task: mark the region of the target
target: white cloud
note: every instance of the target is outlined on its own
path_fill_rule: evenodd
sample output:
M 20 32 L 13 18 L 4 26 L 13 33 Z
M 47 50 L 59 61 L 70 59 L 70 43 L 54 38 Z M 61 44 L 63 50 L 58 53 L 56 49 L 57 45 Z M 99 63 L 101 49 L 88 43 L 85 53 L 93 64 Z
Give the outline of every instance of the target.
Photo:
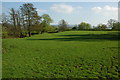
M 117 15 L 118 13 L 118 8 L 116 7 L 114 7 L 106 5 L 107 6 L 101 7 L 93 7 L 92 10 L 93 11 L 98 14 L 101 14 L 107 16 L 113 15 Z
M 37 10 L 39 13 L 44 12 L 46 12 L 46 10 L 42 9 L 37 9 Z
M 51 7 L 50 8 L 50 9 L 56 12 L 63 13 L 67 13 L 65 14 L 71 13 L 75 10 L 74 9 L 72 6 L 64 4 L 55 4 Z
M 97 13 L 101 12 L 102 8 L 100 7 L 93 7 L 92 10 Z

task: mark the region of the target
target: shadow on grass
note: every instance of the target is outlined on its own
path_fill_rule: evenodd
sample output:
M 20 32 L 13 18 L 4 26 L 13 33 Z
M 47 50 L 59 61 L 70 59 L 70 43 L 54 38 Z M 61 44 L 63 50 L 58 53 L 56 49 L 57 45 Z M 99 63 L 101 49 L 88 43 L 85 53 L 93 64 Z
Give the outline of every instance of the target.
M 57 35 L 59 36 L 63 36 L 63 38 L 50 38 L 46 39 L 48 38 L 44 39 L 26 39 L 29 40 L 52 40 L 65 41 L 99 41 L 108 40 L 112 40 L 116 41 L 120 40 L 120 37 L 117 36 L 119 36 L 118 33 L 113 33 L 109 34 L 81 34 L 77 35 L 79 34 L 73 35 Z

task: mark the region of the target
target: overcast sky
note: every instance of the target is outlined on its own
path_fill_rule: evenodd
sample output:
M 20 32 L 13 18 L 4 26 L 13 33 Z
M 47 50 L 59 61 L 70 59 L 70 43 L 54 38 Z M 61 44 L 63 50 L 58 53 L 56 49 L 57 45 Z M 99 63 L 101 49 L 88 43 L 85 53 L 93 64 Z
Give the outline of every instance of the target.
M 69 24 L 78 24 L 82 22 L 87 22 L 93 25 L 98 25 L 100 23 L 108 23 L 106 22 L 110 19 L 116 19 L 117 21 L 118 17 L 118 3 L 116 2 L 32 2 L 34 6 L 35 7 L 36 7 L 39 14 L 40 15 L 45 14 L 45 13 L 50 15 L 54 22 L 51 24 L 58 24 L 58 22 L 62 19 L 66 20 Z M 9 10 L 12 8 L 18 9 L 23 3 L 24 5 L 24 2 L 3 2 L 2 5 L 2 9 L 3 11 L 1 12 L 8 14 Z

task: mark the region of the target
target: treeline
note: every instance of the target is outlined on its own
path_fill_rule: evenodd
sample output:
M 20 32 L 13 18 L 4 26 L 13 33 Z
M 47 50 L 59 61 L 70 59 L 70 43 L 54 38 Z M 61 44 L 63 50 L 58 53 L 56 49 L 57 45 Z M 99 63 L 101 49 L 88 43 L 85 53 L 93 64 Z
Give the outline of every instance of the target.
M 67 23 L 63 20 L 62 20 L 58 23 L 60 24 L 59 27 L 60 28 L 58 28 L 54 26 L 53 26 L 49 24 L 53 22 L 53 21 L 49 15 L 48 14 L 44 14 L 41 16 L 39 16 L 37 11 L 35 7 L 34 9 L 34 5 L 30 3 L 25 3 L 27 4 L 24 4 L 21 6 L 20 7 L 18 10 L 13 9 L 15 8 L 10 9 L 9 15 L 2 14 L 2 24 L 3 38 L 10 37 L 17 37 L 21 38 L 29 36 L 28 37 L 30 37 L 32 35 L 37 34 L 41 34 L 45 32 L 58 32 L 58 30 L 61 31 L 63 31 L 67 29 Z
M 91 26 L 91 24 L 84 22 L 79 23 L 81 24 L 75 25 L 73 28 L 72 26 L 72 30 L 99 30 L 97 31 L 102 30 L 120 30 L 120 22 L 116 21 L 118 20 L 111 19 L 107 21 L 109 22 L 106 24 L 99 24 L 96 26 Z
M 13 8 L 11 8 L 8 15 L 2 14 L 2 35 L 3 33 L 2 37 L 5 38 L 14 37 L 18 38 L 29 37 L 32 35 L 37 34 L 41 34 L 45 32 L 52 33 L 56 33 L 61 31 L 72 30 L 106 30 L 108 29 L 107 25 L 103 24 L 100 24 L 96 27 L 92 27 L 91 24 L 84 22 L 82 22 L 79 24 L 72 27 L 74 28 L 70 29 L 68 23 L 64 20 L 60 20 L 58 24 L 58 26 L 54 26 L 49 24 L 53 22 L 53 21 L 49 15 L 48 14 L 38 15 L 37 9 L 36 9 L 32 3 L 26 3 L 22 5 L 21 5 L 18 10 L 16 10 Z M 118 21 L 111 19 L 108 21 L 108 25 L 111 29 L 112 30 L 120 30 L 120 23 Z

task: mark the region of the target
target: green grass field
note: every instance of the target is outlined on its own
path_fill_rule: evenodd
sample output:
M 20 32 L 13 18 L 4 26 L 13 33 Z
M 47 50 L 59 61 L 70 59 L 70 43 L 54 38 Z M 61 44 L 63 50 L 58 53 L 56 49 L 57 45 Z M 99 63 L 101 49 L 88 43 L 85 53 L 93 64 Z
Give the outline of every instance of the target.
M 118 47 L 118 36 L 117 31 L 65 31 L 67 32 L 54 33 L 50 33 L 52 34 L 45 33 L 41 35 L 35 35 L 31 37 L 29 37 L 18 39 L 3 39 L 3 52 L 2 56 L 3 68 L 3 78 L 118 78 Z

